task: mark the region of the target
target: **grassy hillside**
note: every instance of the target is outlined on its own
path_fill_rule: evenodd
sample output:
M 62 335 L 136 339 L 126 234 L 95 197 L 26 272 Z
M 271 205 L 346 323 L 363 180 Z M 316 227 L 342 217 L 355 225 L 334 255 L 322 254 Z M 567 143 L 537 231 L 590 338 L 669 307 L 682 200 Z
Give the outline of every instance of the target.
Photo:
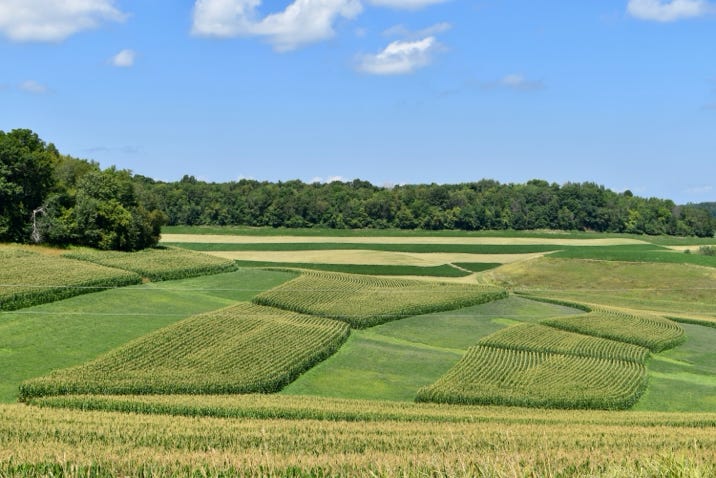
M 248 268 L 223 274 L 117 288 L 11 312 L 0 312 L 0 400 L 15 401 L 18 383 L 69 367 L 93 374 L 72 379 L 87 389 L 106 371 L 106 382 L 116 385 L 124 378 L 158 379 L 170 391 L 182 384 L 203 385 L 183 391 L 220 390 L 202 387 L 217 379 L 224 386 L 263 363 L 288 368 L 325 345 L 303 345 L 277 333 L 276 321 L 289 325 L 302 315 L 284 310 L 256 314 L 264 307 L 241 305 L 242 314 L 209 313 L 258 296 L 277 297 L 284 308 L 308 303 L 310 313 L 400 319 L 356 330 L 336 353 L 301 375 L 277 395 L 65 395 L 32 399 L 34 406 L 0 405 L 0 476 L 197 476 L 202 475 L 261 476 L 710 476 L 716 473 L 716 407 L 715 328 L 688 323 L 630 320 L 646 310 L 708 324 L 716 323 L 713 293 L 716 269 L 651 244 L 691 247 L 699 241 L 628 236 L 540 232 L 475 234 L 386 231 L 335 231 L 317 238 L 323 231 L 249 230 L 252 236 L 209 238 L 225 249 L 228 243 L 238 251 L 335 252 L 345 245 L 366 255 L 372 250 L 444 259 L 462 254 L 522 254 L 523 260 L 453 280 L 465 282 L 439 286 L 427 275 L 421 281 L 311 272 L 295 280 L 296 273 Z M 563 406 L 548 396 L 556 390 L 586 406 L 625 406 L 647 386 L 634 411 L 607 412 L 411 403 L 419 389 L 449 377 L 451 368 L 470 375 L 456 381 L 464 392 L 510 391 L 515 403 L 543 399 L 543 406 Z M 519 296 L 440 312 L 412 315 L 479 296 L 492 283 L 560 301 L 588 303 L 593 309 L 627 307 L 619 316 L 605 317 Z M 543 325 L 545 319 L 596 334 L 600 325 L 634 340 L 672 331 L 665 343 L 685 342 L 647 357 L 644 348 Z M 311 317 L 312 321 L 347 330 L 345 323 Z M 376 265 L 347 262 L 338 265 L 352 269 Z M 498 365 L 512 361 L 526 367 L 503 369 Z M 664 342 L 660 339 L 645 344 L 658 351 Z M 476 386 L 475 373 L 492 376 Z M 540 259 L 546 248 L 563 251 Z M 312 331 L 301 329 L 300 341 L 313 336 Z
M 506 265 L 486 273 L 488 278 L 503 286 L 534 295 L 561 299 L 575 302 L 599 304 L 660 312 L 669 315 L 711 318 L 716 318 L 716 302 L 713 298 L 716 290 L 716 269 L 688 264 L 618 261 L 608 261 L 581 259 L 564 259 L 545 257 L 531 261 Z

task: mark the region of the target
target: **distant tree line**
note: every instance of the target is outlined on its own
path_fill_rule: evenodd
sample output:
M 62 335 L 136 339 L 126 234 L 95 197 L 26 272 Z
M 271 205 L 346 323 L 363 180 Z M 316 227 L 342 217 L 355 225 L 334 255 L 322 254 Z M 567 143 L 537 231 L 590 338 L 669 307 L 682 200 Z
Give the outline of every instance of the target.
M 6 133 L 0 130 L 0 241 L 24 243 L 34 241 L 61 245 L 78 244 L 102 249 L 137 250 L 157 244 L 165 217 L 161 211 L 148 209 L 137 193 L 138 189 L 131 173 L 113 168 L 102 170 L 96 163 L 61 155 L 54 145 L 45 143 L 31 130 L 17 129 Z
M 491 180 L 451 185 L 426 184 L 379 187 L 365 181 L 306 183 L 297 180 L 275 183 L 250 180 L 222 183 L 207 183 L 186 175 L 178 182 L 163 182 L 112 167 L 102 170 L 97 163 L 60 154 L 53 144 L 46 144 L 31 130 L 19 129 L 7 133 L 0 131 L 0 241 L 27 242 L 40 240 L 54 244 L 79 244 L 103 249 L 136 250 L 158 244 L 161 225 L 235 225 L 280 227 L 369 228 L 492 230 L 552 229 L 626 233 L 713 236 L 716 224 L 708 204 L 679 206 L 667 199 L 636 197 L 629 191 L 618 193 L 591 182 L 558 184 L 535 179 L 524 184 L 504 184 Z
M 306 183 L 296 180 L 276 183 L 247 180 L 223 183 L 207 183 L 187 175 L 177 182 L 162 182 L 139 176 L 134 176 L 145 202 L 165 213 L 170 225 L 237 225 L 282 227 L 371 228 L 491 230 L 559 229 L 621 233 L 713 236 L 716 222 L 705 208 L 690 205 L 680 206 L 667 199 L 636 197 L 629 191 L 618 193 L 591 182 L 559 184 L 533 179 L 525 184 L 503 184 L 492 180 L 450 185 L 427 184 L 378 187 L 366 181 L 354 180 L 350 182 Z
M 711 215 L 712 217 L 716 218 L 716 202 L 702 202 L 704 203 L 693 204 L 693 206 L 707 210 Z

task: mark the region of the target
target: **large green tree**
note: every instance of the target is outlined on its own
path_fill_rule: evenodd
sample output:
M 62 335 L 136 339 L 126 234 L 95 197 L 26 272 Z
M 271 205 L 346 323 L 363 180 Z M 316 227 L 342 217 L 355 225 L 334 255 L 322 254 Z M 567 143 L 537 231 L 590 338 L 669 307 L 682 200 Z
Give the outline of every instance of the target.
M 117 170 L 113 167 L 103 170 L 96 166 L 83 171 L 78 162 L 73 164 L 65 164 L 64 172 L 69 173 L 65 182 L 61 183 L 58 192 L 50 198 L 47 208 L 47 214 L 42 221 L 43 234 L 49 242 L 60 244 L 78 244 L 103 249 L 123 250 L 128 251 L 137 250 L 156 245 L 159 239 L 161 225 L 165 222 L 164 215 L 156 210 L 148 211 L 140 201 L 130 172 L 125 170 Z
M 33 211 L 41 207 L 54 185 L 54 171 L 59 155 L 55 147 L 42 141 L 35 133 L 27 129 L 16 129 L 6 133 L 0 130 L 0 241 L 27 242 L 31 239 Z

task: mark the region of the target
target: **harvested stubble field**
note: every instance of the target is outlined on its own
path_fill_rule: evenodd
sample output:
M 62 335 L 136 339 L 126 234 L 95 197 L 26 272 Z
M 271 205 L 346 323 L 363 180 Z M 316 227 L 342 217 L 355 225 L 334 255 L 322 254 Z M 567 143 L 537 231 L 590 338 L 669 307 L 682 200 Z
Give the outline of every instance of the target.
M 343 237 L 339 236 L 313 235 L 304 236 L 280 235 L 262 235 L 256 235 L 223 235 L 201 234 L 162 234 L 162 242 L 173 243 L 255 243 L 349 243 L 376 244 L 443 244 L 534 245 L 545 244 L 549 245 L 598 246 L 648 244 L 644 240 L 630 238 L 610 237 L 572 238 L 557 234 L 547 235 L 543 237 L 512 237 L 496 236 L 480 237 L 463 235 L 455 237 L 439 237 L 435 235 L 419 236 L 379 236 L 355 235 Z

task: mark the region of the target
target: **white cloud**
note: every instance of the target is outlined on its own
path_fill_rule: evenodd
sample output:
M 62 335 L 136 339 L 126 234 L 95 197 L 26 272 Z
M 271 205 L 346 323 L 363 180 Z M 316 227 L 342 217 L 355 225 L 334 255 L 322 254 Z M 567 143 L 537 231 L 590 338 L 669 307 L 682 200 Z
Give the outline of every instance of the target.
M 346 180 L 343 176 L 337 175 L 339 176 L 331 176 L 326 179 L 317 176 L 312 178 L 309 182 L 309 184 L 329 184 L 333 182 L 346 182 Z
M 19 89 L 25 92 L 33 94 L 46 94 L 49 90 L 46 85 L 40 83 L 34 80 L 26 80 L 19 85 Z
M 708 1 L 702 0 L 629 0 L 627 7 L 628 13 L 634 17 L 643 20 L 648 20 L 662 22 L 670 22 L 688 18 L 692 18 L 702 16 L 716 11 L 716 7 Z
M 258 15 L 257 9 L 261 4 L 261 0 L 197 0 L 194 9 L 193 33 L 197 35 L 223 37 L 256 36 L 265 37 L 279 51 L 291 50 L 300 46 L 329 38 L 334 35 L 333 25 L 339 17 L 350 19 L 355 18 L 362 10 L 361 0 L 296 0 L 283 11 L 267 15 L 261 19 L 257 19 Z
M 391 43 L 383 50 L 376 54 L 367 54 L 359 57 L 358 70 L 371 74 L 386 75 L 406 74 L 411 73 L 418 69 L 429 65 L 435 52 L 439 48 L 439 44 L 432 35 L 421 40 L 413 41 L 395 41 Z
M 80 31 L 96 28 L 104 21 L 123 21 L 127 16 L 114 6 L 114 0 L 1 0 L 0 5 L 0 31 L 12 40 L 17 41 L 60 41 Z
M 445 2 L 450 0 L 369 0 L 369 4 L 370 3 L 374 5 L 387 7 L 399 9 L 417 9 L 425 7 L 431 5 Z
M 110 61 L 113 66 L 127 68 L 133 66 L 136 56 L 136 52 L 130 49 L 124 49 L 112 57 Z

